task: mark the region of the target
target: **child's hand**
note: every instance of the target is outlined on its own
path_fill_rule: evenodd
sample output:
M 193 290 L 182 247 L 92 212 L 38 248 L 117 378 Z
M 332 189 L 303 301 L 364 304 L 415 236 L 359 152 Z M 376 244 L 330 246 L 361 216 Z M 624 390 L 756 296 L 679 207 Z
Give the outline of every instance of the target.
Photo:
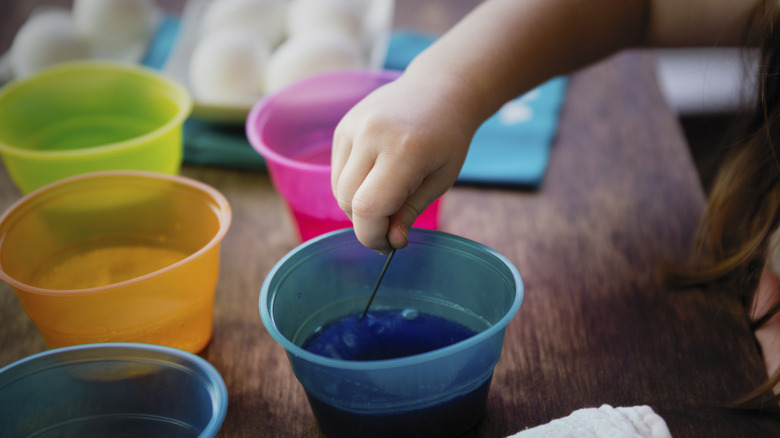
M 458 175 L 466 155 L 471 139 L 478 124 L 454 95 L 447 92 L 451 88 L 441 83 L 432 85 L 423 80 L 402 77 L 377 90 L 355 106 L 340 122 L 334 134 L 332 161 L 332 188 L 339 205 L 352 220 L 357 237 L 363 245 L 384 253 L 392 247 L 401 248 L 408 244 L 408 230 L 418 215 L 430 204 L 450 188 Z

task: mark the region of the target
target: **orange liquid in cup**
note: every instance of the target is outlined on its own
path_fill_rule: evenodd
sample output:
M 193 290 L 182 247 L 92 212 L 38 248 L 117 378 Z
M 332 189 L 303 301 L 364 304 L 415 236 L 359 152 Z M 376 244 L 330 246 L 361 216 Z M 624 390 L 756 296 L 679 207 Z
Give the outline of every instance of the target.
M 187 257 L 189 253 L 179 249 L 138 244 L 128 244 L 124 245 L 91 248 L 73 253 L 51 265 L 40 270 L 31 280 L 31 285 L 45 289 L 62 290 L 84 289 L 103 286 L 127 280 L 153 272 L 175 263 Z
M 100 314 L 101 301 L 90 302 L 84 301 L 82 306 L 70 306 L 69 311 L 50 318 L 39 324 L 39 328 L 49 347 L 54 348 L 77 344 L 103 342 L 138 342 L 172 346 L 188 351 L 198 351 L 205 347 L 212 330 L 213 293 L 197 293 L 202 288 L 195 287 L 188 289 L 198 296 L 174 297 L 158 297 L 148 300 L 124 300 L 122 316 L 114 318 L 110 326 L 102 321 L 91 322 L 96 314 Z M 192 252 L 174 248 L 137 243 L 118 245 L 80 248 L 41 267 L 32 277 L 30 283 L 34 287 L 62 291 L 96 288 L 111 285 L 143 276 L 177 263 L 187 257 Z M 149 313 L 149 305 L 166 315 L 153 321 L 146 320 L 143 316 Z M 102 292 L 86 292 L 96 294 Z
M 111 342 L 135 342 L 163 345 L 195 353 L 202 351 L 212 336 L 214 295 L 219 273 L 220 243 L 229 226 L 231 216 L 228 201 L 214 189 L 191 179 L 148 172 L 117 171 L 80 176 L 55 183 L 20 200 L 0 218 L 0 278 L 13 287 L 24 310 L 35 323 L 49 347 L 54 348 L 77 344 Z

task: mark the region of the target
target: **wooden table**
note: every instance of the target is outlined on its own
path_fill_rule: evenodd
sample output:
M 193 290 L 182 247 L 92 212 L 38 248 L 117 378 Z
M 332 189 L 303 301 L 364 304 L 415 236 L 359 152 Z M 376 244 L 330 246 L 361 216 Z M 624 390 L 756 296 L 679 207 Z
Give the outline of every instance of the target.
M 496 369 L 484 420 L 468 437 L 501 437 L 562 417 L 582 407 L 649 405 L 665 419 L 675 437 L 780 437 L 780 417 L 776 414 L 742 413 L 718 407 L 750 391 L 766 377 L 761 357 L 738 299 L 706 291 L 673 291 L 662 285 L 654 272 L 659 261 L 684 260 L 705 200 L 678 122 L 663 100 L 656 81 L 653 55 L 645 52 L 625 52 L 572 75 L 548 172 L 539 191 L 459 186 L 449 192 L 443 205 L 441 229 L 484 243 L 507 256 L 521 270 L 527 293 L 518 315 L 508 326 L 503 354 Z M 264 330 L 256 308 L 261 284 L 272 265 L 298 243 L 284 206 L 265 173 L 187 166 L 181 172 L 222 190 L 233 206 L 233 224 L 223 244 L 221 277 L 217 289 L 213 340 L 202 355 L 218 369 L 229 388 L 229 409 L 220 436 L 321 437 L 302 390 L 293 375 L 283 351 Z M 8 285 L 0 286 L 0 366 L 47 348 Z M 445 29 L 475 2 L 430 1 L 422 3 L 398 1 L 398 25 L 437 31 Z M 3 169 L 0 173 L 0 208 L 5 208 L 21 196 Z M 11 36 L 5 27 L 0 48 L 8 47 Z

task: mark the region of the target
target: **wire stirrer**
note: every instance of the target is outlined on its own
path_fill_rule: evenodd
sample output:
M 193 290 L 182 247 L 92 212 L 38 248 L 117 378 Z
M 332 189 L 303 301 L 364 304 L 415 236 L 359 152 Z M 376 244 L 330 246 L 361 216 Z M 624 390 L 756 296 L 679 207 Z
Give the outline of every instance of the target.
M 393 248 L 390 252 L 381 271 L 376 283 L 371 294 L 368 302 L 359 319 L 358 318 L 358 323 L 364 319 L 372 303 L 377 292 L 378 288 L 393 257 L 396 251 L 396 248 Z

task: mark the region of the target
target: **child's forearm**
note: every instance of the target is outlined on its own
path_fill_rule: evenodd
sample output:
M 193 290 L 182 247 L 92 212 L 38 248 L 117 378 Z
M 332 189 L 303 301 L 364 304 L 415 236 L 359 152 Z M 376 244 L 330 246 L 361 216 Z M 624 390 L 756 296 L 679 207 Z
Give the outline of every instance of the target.
M 472 108 L 476 120 L 482 121 L 495 112 L 503 103 L 554 76 L 571 72 L 625 47 L 650 45 L 739 44 L 758 0 L 735 1 L 731 0 L 489 0 L 477 8 L 412 62 L 406 72 L 420 81 L 436 81 L 440 92 L 450 94 L 450 98 Z
M 332 187 L 340 206 L 352 220 L 357 237 L 366 246 L 379 250 L 404 247 L 408 242 L 407 231 L 419 214 L 454 183 L 467 154 L 471 139 L 480 125 L 506 102 L 550 78 L 573 71 L 625 47 L 649 45 L 737 43 L 747 28 L 750 14 L 761 0 L 487 0 L 415 59 L 399 79 L 375 91 L 349 111 L 336 129 L 332 160 Z

